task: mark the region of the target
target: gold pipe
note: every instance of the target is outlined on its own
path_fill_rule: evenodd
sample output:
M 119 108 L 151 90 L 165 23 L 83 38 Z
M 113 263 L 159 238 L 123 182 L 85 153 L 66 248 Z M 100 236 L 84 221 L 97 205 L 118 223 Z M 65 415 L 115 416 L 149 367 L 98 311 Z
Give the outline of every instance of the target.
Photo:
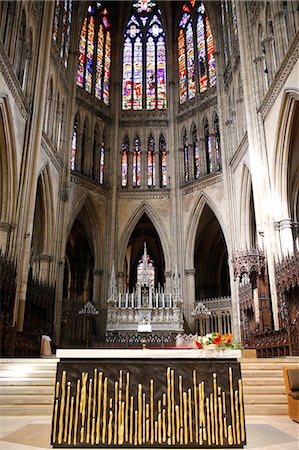
M 107 414 L 107 394 L 108 396 L 107 388 L 107 384 L 108 382 L 107 377 L 105 377 L 104 381 L 104 385 L 103 404 L 103 415 L 102 434 L 102 443 L 104 444 L 106 440 L 106 432 Z
M 228 443 L 229 445 L 233 445 L 233 440 L 232 427 L 230 424 L 228 427 Z
M 133 444 L 133 422 L 134 408 L 133 410 L 134 404 L 134 399 L 132 395 L 130 398 L 130 425 L 129 442 L 131 444 Z
M 229 376 L 230 394 L 231 412 L 232 425 L 232 429 L 233 443 L 236 444 L 236 439 L 235 420 L 234 399 L 233 386 L 232 373 L 232 369 L 233 368 L 229 367 Z
M 182 427 L 183 425 L 183 382 L 182 375 L 179 375 L 179 399 L 180 417 L 180 423 Z
M 61 396 L 60 405 L 59 424 L 58 441 L 58 445 L 62 443 L 63 432 L 64 426 L 63 418 L 64 419 L 65 399 L 66 376 L 66 371 L 63 371 L 62 373 L 61 386 Z
M 174 446 L 175 442 L 175 397 L 174 390 L 175 386 L 174 375 L 174 371 L 172 368 L 171 373 L 171 407 L 172 429 L 172 443 Z
M 203 431 L 201 427 L 200 426 L 199 433 L 199 445 L 201 446 L 203 443 L 203 433 L 202 433 Z
M 58 398 L 59 396 L 59 389 L 60 385 L 59 381 L 56 382 L 55 391 L 55 398 Z
M 56 441 L 57 422 L 58 408 L 58 399 L 56 399 L 55 401 L 54 412 L 53 431 L 52 440 L 54 444 Z
M 197 444 L 198 442 L 198 402 L 197 389 L 196 370 L 193 370 L 193 380 L 194 398 L 195 416 L 195 440 Z
M 198 411 L 198 421 L 199 427 L 201 427 L 203 423 L 203 413 L 201 393 L 201 384 L 198 384 L 198 406 L 199 404 Z
M 175 405 L 176 421 L 176 438 L 178 444 L 180 441 L 180 415 L 179 406 L 177 405 Z M 163 408 L 163 423 L 164 421 L 164 414 L 165 410 Z M 165 442 L 164 439 L 163 437 L 163 442 Z M 163 434 L 164 437 L 164 432 Z M 164 431 L 164 429 L 162 430 Z
M 146 403 L 146 418 L 149 418 L 150 416 L 150 412 L 149 405 L 150 404 Z
M 114 445 L 118 444 L 117 443 L 118 431 L 118 381 L 115 381 L 114 386 Z
M 158 423 L 156 419 L 154 425 L 155 429 L 154 427 L 155 437 L 155 442 L 158 442 Z
M 109 412 L 108 429 L 108 445 L 111 445 L 112 441 L 112 426 L 113 416 L 113 412 L 111 409 Z
M 215 432 L 215 442 L 217 446 L 218 444 L 218 422 L 217 403 L 217 377 L 216 373 L 213 373 L 213 386 L 214 404 L 214 414 Z
M 158 443 L 161 444 L 162 444 L 162 415 L 160 411 L 158 414 Z
M 150 425 L 151 439 L 150 441 L 152 445 L 154 442 L 154 382 L 151 378 L 150 383 Z
M 74 446 L 78 445 L 77 444 L 77 437 L 78 421 L 79 409 L 80 391 L 80 386 L 81 382 L 79 378 L 77 381 L 76 401 L 75 412 L 74 431 Z
M 193 443 L 193 428 L 192 405 L 191 388 L 189 388 L 188 391 L 188 407 L 189 425 L 190 443 Z
M 146 443 L 150 442 L 149 441 L 150 433 L 150 422 L 148 417 L 146 420 Z
M 138 431 L 138 412 L 139 411 L 135 410 L 135 422 L 134 439 L 134 445 L 137 446 L 138 444 L 138 438 L 137 440 L 138 434 L 137 435 Z
M 85 419 L 86 409 L 85 411 L 86 405 L 86 386 L 88 375 L 88 373 L 84 373 L 83 371 L 82 376 L 82 381 L 81 398 L 80 405 L 81 421 L 80 440 L 81 443 L 85 442 L 84 441 L 84 431 Z
M 138 386 L 138 444 L 141 445 L 142 443 L 142 386 L 140 383 Z
M 91 444 L 94 445 L 95 443 L 95 435 L 96 421 L 95 417 L 92 417 L 92 424 L 91 439 Z
M 244 415 L 243 396 L 243 391 L 242 380 L 240 379 L 238 380 L 239 392 L 239 401 L 240 417 L 241 435 L 241 441 L 244 442 L 245 438 L 245 430 Z
M 204 406 L 205 392 L 205 388 L 204 381 L 202 381 L 201 384 L 201 391 L 202 405 L 203 421 L 203 426 L 206 427 L 206 423 L 204 411 Z
M 222 398 L 223 410 L 223 414 L 226 414 L 226 393 L 224 392 L 222 392 Z
M 163 407 L 166 407 L 166 393 L 163 393 L 162 400 Z
M 91 407 L 92 395 L 93 381 L 91 378 L 89 381 L 88 401 L 88 407 L 87 424 L 87 428 L 86 443 L 89 443 L 90 439 L 90 431 L 91 413 Z
M 98 388 L 98 402 L 97 400 L 98 407 L 97 411 L 96 430 L 96 444 L 99 444 L 100 440 L 100 422 L 101 412 L 102 392 L 102 387 L 103 373 L 101 372 L 99 373 Z
M 224 437 L 227 438 L 227 419 L 228 418 L 224 417 Z
M 143 408 L 142 412 L 143 424 L 143 443 L 147 442 L 146 441 L 146 435 L 145 437 L 146 429 L 146 399 L 146 395 L 147 394 L 143 393 L 142 400 L 142 404 Z
M 208 445 L 211 446 L 211 435 L 210 420 L 209 403 L 209 399 L 207 396 L 206 401 L 206 406 L 207 422 L 207 429 L 208 441 Z
M 118 434 L 117 438 L 117 442 L 118 444 L 120 439 L 121 433 L 121 429 L 122 423 L 121 425 L 122 417 L 122 402 L 119 398 L 118 403 L 118 430 L 117 434 Z M 120 391 L 119 392 L 120 394 Z
M 161 413 L 162 411 L 162 401 L 160 400 L 158 400 L 158 413 Z
M 167 369 L 167 422 L 168 428 L 167 430 L 168 442 L 170 438 L 171 440 L 171 370 L 169 366 Z
M 187 412 L 187 393 L 185 392 L 183 392 L 183 397 L 184 415 L 184 443 L 187 444 L 188 442 L 188 431 Z
M 64 439 L 63 437 L 64 442 L 67 442 L 68 433 L 69 419 L 70 398 L 70 394 L 71 382 L 68 381 L 67 384 L 67 397 L 65 413 L 65 417 L 64 432 Z
M 122 390 L 123 382 L 123 371 L 124 370 L 120 369 L 119 374 L 119 389 Z
M 236 419 L 236 425 L 237 443 L 239 444 L 241 443 L 240 434 L 240 429 L 239 412 L 239 405 L 238 392 L 236 389 L 235 394 L 235 401 Z
M 124 441 L 124 434 L 125 416 L 125 403 L 126 402 L 122 401 L 120 407 L 121 410 L 119 430 L 119 436 L 118 443 L 119 445 L 123 445 Z
M 224 446 L 223 445 L 223 423 L 222 406 L 222 398 L 220 395 L 218 398 L 218 404 L 219 422 L 219 433 L 220 445 Z
M 96 414 L 96 409 L 97 387 L 97 370 L 95 367 L 94 372 L 94 379 L 93 383 L 94 385 L 93 402 L 92 417 L 94 418 Z
M 128 442 L 129 418 L 129 388 L 130 378 L 130 374 L 131 373 L 127 372 L 126 377 L 126 385 L 125 402 L 126 400 L 125 407 L 125 441 Z
M 162 414 L 162 438 L 163 442 L 166 442 L 166 429 L 167 431 L 166 426 L 166 411 L 163 407 Z
M 74 402 L 74 398 L 72 395 L 71 399 L 70 414 L 69 428 L 68 437 L 68 445 L 72 444 L 71 443 L 71 440 L 73 424 L 73 416 Z
M 184 433 L 182 426 L 180 429 L 180 444 L 183 445 L 183 441 Z
M 212 444 L 215 444 L 215 436 L 214 419 L 214 410 L 213 395 L 214 394 L 210 393 L 210 412 L 211 424 L 211 428 Z

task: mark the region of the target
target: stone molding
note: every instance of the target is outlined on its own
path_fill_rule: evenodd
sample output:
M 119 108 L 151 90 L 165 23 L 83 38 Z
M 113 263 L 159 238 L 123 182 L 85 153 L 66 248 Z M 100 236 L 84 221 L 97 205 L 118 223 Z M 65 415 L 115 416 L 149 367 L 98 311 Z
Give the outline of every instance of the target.
M 286 54 L 278 71 L 266 95 L 259 108 L 258 112 L 260 112 L 263 120 L 265 120 L 273 105 L 275 101 L 282 89 L 287 79 L 294 67 L 299 57 L 299 32 L 298 32 L 294 39 L 291 46 Z
M 185 275 L 188 276 L 194 276 L 196 274 L 196 270 L 195 268 L 191 268 L 189 269 L 185 269 Z
M 75 184 L 94 193 L 95 194 L 101 195 L 106 194 L 106 190 L 104 187 L 100 186 L 94 181 L 90 179 L 86 178 L 87 179 L 83 178 L 83 175 L 72 172 L 71 174 L 70 181 Z
M 12 223 L 2 221 L 2 223 L 0 220 L 0 230 L 3 231 L 4 231 L 8 233 L 9 232 L 17 226 L 14 224 L 10 224 Z
M 59 51 L 57 47 L 57 43 L 52 40 L 52 42 L 50 55 L 59 75 L 59 77 L 63 84 L 64 88 L 66 94 L 69 94 L 69 89 L 71 85 L 72 81 L 68 71 L 63 62 L 60 56 Z
M 217 174 L 213 173 L 205 176 L 203 178 L 199 179 L 193 181 L 191 186 L 189 185 L 185 186 L 181 186 L 182 194 L 183 196 L 193 192 L 202 190 L 205 188 L 213 185 L 223 181 L 223 176 L 222 172 Z
M 195 100 L 193 103 L 193 99 L 188 102 L 188 105 L 182 104 L 184 105 L 180 105 L 178 112 L 178 118 L 177 116 L 178 123 L 181 123 L 193 117 L 198 113 L 201 113 L 209 108 L 217 106 L 217 98 L 216 91 L 214 91 L 214 88 L 210 88 L 213 89 L 213 96 L 210 96 L 206 98 L 199 98 L 195 104 Z
M 63 166 L 63 161 L 61 157 L 58 154 L 56 150 L 49 140 L 45 133 L 43 131 L 41 142 L 41 146 L 45 151 L 47 155 L 50 159 L 57 171 L 61 170 Z
M 243 137 L 236 150 L 229 162 L 229 166 L 231 167 L 234 172 L 237 167 L 242 160 L 248 148 L 248 137 L 247 132 L 246 132 Z
M 80 87 L 76 85 L 76 99 L 77 107 L 80 107 L 84 109 L 109 123 L 112 121 L 111 116 L 111 108 L 98 99 L 93 95 L 89 94 Z
M 168 189 L 164 191 L 156 191 L 150 190 L 152 191 L 142 190 L 128 191 L 124 192 L 119 191 L 118 198 L 121 200 L 128 200 L 126 199 L 139 200 L 160 199 L 169 199 L 170 197 L 170 192 Z
M 0 71 L 4 78 L 17 106 L 18 106 L 20 112 L 25 121 L 27 121 L 29 116 L 29 106 L 24 94 L 21 88 L 18 80 L 13 70 L 11 63 L 1 42 L 0 43 Z

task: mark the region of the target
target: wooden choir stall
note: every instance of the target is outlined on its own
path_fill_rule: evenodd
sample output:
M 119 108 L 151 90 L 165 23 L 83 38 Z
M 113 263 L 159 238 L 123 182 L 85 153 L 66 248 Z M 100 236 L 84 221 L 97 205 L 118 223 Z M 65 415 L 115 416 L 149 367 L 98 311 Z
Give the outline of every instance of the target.
M 214 351 L 193 349 L 79 349 L 75 350 L 57 350 L 57 357 L 61 359 L 57 366 L 53 411 L 51 443 L 56 448 L 60 447 L 145 448 L 243 448 L 246 442 L 242 381 L 238 359 L 241 355 L 239 350 Z

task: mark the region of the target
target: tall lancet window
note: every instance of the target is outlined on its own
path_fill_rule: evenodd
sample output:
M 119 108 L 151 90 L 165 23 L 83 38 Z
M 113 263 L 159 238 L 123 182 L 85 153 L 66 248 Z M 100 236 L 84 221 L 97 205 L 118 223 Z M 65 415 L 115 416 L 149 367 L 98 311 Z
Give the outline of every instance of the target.
M 167 185 L 167 159 L 166 142 L 164 136 L 161 134 L 159 141 L 159 145 L 160 165 L 160 187 L 166 187 Z
M 211 138 L 209 131 L 209 124 L 207 119 L 204 124 L 205 147 L 206 159 L 207 171 L 208 175 L 210 173 L 212 173 L 213 169 L 212 155 Z
M 219 122 L 219 119 L 217 114 L 215 114 L 214 119 L 214 124 L 215 144 L 215 162 L 216 166 L 215 170 L 217 171 L 221 171 L 222 167 L 221 153 L 220 142 Z
M 133 6 L 131 15 L 124 35 L 123 58 L 122 101 L 122 106 L 123 110 L 141 110 L 145 108 L 149 110 L 160 109 L 166 109 L 166 50 L 165 35 L 161 19 L 161 12 L 154 1 L 142 0 L 138 0 Z
M 78 113 L 75 118 L 74 123 L 72 138 L 71 160 L 71 170 L 75 171 L 76 169 L 77 171 L 77 154 L 78 136 L 79 122 L 79 118 Z
M 184 131 L 183 140 L 183 147 L 184 165 L 184 176 L 185 182 L 188 182 L 189 180 L 189 154 L 188 143 L 188 139 L 186 130 Z
M 88 8 L 81 30 L 79 45 L 79 49 L 77 75 L 76 79 L 77 85 L 108 105 L 110 101 L 110 77 L 111 55 L 111 38 L 109 16 L 107 8 L 103 6 L 100 2 L 92 2 Z
M 194 124 L 192 131 L 192 144 L 193 148 L 194 168 L 194 178 L 199 178 L 200 174 L 200 163 L 199 148 L 197 134 L 197 130 L 195 125 Z
M 141 183 L 141 155 L 140 140 L 138 136 L 134 139 L 133 150 L 133 186 L 135 187 L 139 187 Z
M 180 104 L 195 97 L 198 83 L 198 92 L 203 92 L 216 83 L 214 47 L 214 41 L 211 30 L 210 24 L 203 2 L 194 0 L 183 4 L 181 19 L 179 24 L 178 45 L 179 90 Z
M 147 155 L 148 167 L 148 171 L 147 175 L 148 179 L 148 186 L 150 187 L 154 187 L 155 185 L 155 142 L 152 135 L 151 134 L 148 140 L 148 150 Z
M 104 173 L 105 155 L 105 143 L 104 136 L 100 146 L 99 159 L 99 182 L 100 184 L 104 184 Z
M 72 0 L 66 0 L 62 1 L 57 0 L 55 6 L 54 18 L 53 25 L 53 39 L 60 47 L 60 56 L 64 63 L 67 68 L 70 45 L 71 26 L 72 18 L 72 14 L 73 4 Z
M 127 187 L 128 183 L 128 167 L 129 147 L 129 141 L 128 136 L 125 136 L 125 137 L 122 144 L 121 161 L 121 183 L 122 187 Z

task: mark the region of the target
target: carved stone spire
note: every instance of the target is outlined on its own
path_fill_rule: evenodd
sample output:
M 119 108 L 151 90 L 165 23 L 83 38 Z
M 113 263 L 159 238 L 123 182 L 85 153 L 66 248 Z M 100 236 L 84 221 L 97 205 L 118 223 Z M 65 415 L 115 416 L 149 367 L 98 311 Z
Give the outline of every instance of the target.
M 142 259 L 142 267 L 141 282 L 141 286 L 149 286 L 149 276 L 148 257 L 146 243 L 145 241 L 144 244 L 144 251 Z
M 180 283 L 180 276 L 178 272 L 177 265 L 173 274 L 173 300 L 175 305 L 177 305 L 182 302 L 181 290 Z
M 117 287 L 115 273 L 114 262 L 113 264 L 110 279 L 109 287 L 108 296 L 107 302 L 111 304 L 116 303 L 117 299 Z

